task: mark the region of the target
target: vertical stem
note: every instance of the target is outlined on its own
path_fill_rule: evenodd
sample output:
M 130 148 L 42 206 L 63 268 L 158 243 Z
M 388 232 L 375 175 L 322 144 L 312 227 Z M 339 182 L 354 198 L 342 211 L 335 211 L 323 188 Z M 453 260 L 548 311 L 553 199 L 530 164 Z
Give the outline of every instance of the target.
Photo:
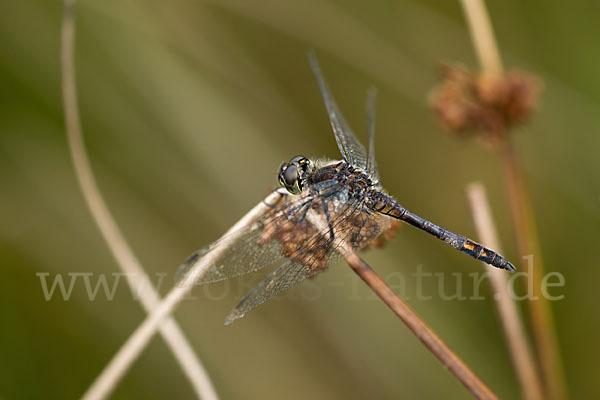
M 551 399 L 563 399 L 567 397 L 562 364 L 555 329 L 554 317 L 548 301 L 541 292 L 542 283 L 545 270 L 541 254 L 538 235 L 533 212 L 529 196 L 525 188 L 524 177 L 511 142 L 507 138 L 501 144 L 500 150 L 511 214 L 512 223 L 515 233 L 518 251 L 522 259 L 527 256 L 532 256 L 532 274 L 530 278 L 533 282 L 533 297 L 528 303 L 532 321 L 533 334 L 536 339 L 537 354 L 546 389 L 546 395 Z
M 539 297 L 529 301 L 529 305 L 539 361 L 545 384 L 545 395 L 552 399 L 561 399 L 566 398 L 566 387 L 554 324 L 553 314 L 547 300 L 544 296 L 540 296 L 541 284 L 544 271 L 537 232 L 531 203 L 525 187 L 525 180 L 509 137 L 505 132 L 498 132 L 500 139 L 500 150 L 505 178 L 505 183 L 511 211 L 512 222 L 515 233 L 517 245 L 521 257 L 532 256 L 533 268 L 534 298 Z M 462 5 L 469 25 L 472 40 L 481 65 L 483 75 L 500 75 L 503 70 L 498 48 L 488 14 L 483 0 L 461 0 Z
M 464 11 L 466 15 L 473 43 L 484 74 L 485 73 L 493 75 L 501 75 L 503 72 L 503 68 L 493 29 L 483 0 L 461 0 Z
M 508 277 L 505 272 L 482 263 L 484 268 L 490 275 L 490 280 L 494 294 L 494 299 L 503 328 L 505 337 L 510 353 L 521 387 L 524 399 L 531 400 L 542 400 L 542 387 L 533 355 L 527 339 L 526 331 L 522 323 L 520 313 L 516 303 L 510 295 L 508 288 Z M 484 187 L 479 183 L 472 183 L 466 188 L 478 236 L 482 244 L 497 251 L 502 252 L 498 238 Z

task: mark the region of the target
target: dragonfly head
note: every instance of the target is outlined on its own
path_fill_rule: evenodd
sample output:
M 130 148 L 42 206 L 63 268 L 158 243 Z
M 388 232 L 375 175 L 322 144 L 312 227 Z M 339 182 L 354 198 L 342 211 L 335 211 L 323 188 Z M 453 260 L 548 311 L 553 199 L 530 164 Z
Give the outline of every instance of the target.
M 296 156 L 287 163 L 283 162 L 279 170 L 278 179 L 279 183 L 291 194 L 300 194 L 305 188 L 305 183 L 310 170 L 312 169 L 312 162 L 308 159 L 302 156 Z

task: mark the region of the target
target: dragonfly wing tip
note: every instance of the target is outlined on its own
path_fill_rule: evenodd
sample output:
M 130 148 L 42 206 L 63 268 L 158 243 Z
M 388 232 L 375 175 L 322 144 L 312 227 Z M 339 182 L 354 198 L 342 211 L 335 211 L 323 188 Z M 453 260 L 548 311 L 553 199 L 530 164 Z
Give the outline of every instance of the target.
M 234 322 L 236 320 L 243 317 L 244 315 L 243 313 L 239 313 L 239 311 L 237 310 L 233 310 L 233 311 L 229 313 L 226 317 L 224 321 L 224 325 L 227 326 Z

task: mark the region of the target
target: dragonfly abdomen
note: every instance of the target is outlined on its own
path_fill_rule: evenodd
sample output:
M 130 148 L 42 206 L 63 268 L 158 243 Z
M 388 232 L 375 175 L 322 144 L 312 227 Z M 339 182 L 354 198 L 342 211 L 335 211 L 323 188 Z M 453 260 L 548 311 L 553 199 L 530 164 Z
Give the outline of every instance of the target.
M 397 203 L 394 199 L 387 195 L 378 191 L 371 191 L 366 199 L 367 206 L 373 210 L 380 213 L 406 222 L 422 230 L 443 241 L 458 250 L 472 257 L 495 267 L 511 271 L 515 270 L 514 266 L 501 255 L 490 249 L 461 235 L 454 233 L 415 214 L 409 211 Z

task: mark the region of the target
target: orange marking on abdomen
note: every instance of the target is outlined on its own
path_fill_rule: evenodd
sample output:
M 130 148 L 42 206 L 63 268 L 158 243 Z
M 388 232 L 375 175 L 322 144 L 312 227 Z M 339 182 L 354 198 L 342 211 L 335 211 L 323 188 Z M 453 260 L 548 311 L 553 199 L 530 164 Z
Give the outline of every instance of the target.
M 474 250 L 475 247 L 473 243 L 469 242 L 465 242 L 463 245 L 463 247 L 469 250 Z

